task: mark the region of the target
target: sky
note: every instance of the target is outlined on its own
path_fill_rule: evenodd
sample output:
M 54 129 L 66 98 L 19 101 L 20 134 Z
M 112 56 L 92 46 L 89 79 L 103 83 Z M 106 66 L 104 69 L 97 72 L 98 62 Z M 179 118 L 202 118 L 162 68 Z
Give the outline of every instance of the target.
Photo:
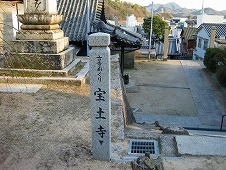
M 180 6 L 183 7 L 191 9 L 200 9 L 202 8 L 202 4 L 203 0 L 153 0 L 153 3 L 160 4 L 165 4 L 170 2 L 174 2 Z M 204 8 L 205 8 L 209 7 L 219 11 L 226 10 L 226 0 L 204 0 Z M 152 3 L 152 0 L 122 0 L 120 1 L 125 1 L 138 4 L 139 5 L 143 6 L 147 6 Z

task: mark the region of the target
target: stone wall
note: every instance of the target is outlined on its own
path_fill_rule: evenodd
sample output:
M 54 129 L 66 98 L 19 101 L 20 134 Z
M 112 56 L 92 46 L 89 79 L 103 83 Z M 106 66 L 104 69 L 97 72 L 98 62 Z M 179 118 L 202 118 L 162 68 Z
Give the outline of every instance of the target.
M 124 68 L 129 68 L 127 69 L 132 68 L 134 68 L 134 51 L 130 52 L 129 52 L 124 55 L 125 59 L 123 60 L 125 61 L 124 64 Z M 120 55 L 121 51 L 111 51 L 112 56 L 113 55 L 118 54 Z
M 122 81 L 121 76 L 119 61 L 119 55 L 112 55 L 111 58 L 111 96 L 112 104 L 111 102 L 112 110 L 112 118 L 111 116 L 112 122 L 112 142 L 115 142 L 119 140 L 124 140 L 125 136 L 124 135 L 124 116 L 123 116 L 125 112 L 124 106 Z

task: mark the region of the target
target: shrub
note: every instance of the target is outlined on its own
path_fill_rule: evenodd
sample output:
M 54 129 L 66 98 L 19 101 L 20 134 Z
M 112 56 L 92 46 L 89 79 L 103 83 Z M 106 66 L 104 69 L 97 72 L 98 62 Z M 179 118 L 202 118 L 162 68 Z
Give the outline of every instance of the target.
M 207 48 L 206 51 L 204 58 L 203 64 L 204 62 L 204 64 L 207 68 L 208 69 L 213 72 L 215 72 L 217 68 L 218 64 L 218 63 L 215 58 L 215 55 L 222 52 L 222 50 L 218 48 Z
M 216 76 L 219 82 L 222 86 L 226 87 L 226 66 L 224 65 L 225 66 L 221 66 L 217 69 L 216 74 Z
M 214 58 L 215 58 L 216 62 L 217 61 L 219 66 L 222 65 L 226 65 L 226 48 L 224 48 L 224 50 L 223 48 L 221 52 L 216 54 Z

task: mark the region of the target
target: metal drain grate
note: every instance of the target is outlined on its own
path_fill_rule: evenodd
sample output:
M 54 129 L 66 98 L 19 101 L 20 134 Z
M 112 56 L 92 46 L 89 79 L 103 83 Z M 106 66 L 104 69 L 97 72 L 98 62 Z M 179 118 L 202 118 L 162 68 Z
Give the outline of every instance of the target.
M 134 154 L 143 155 L 148 152 L 148 153 L 153 154 L 158 154 L 158 145 L 157 141 L 151 140 L 130 140 L 129 143 L 129 147 L 128 154 Z

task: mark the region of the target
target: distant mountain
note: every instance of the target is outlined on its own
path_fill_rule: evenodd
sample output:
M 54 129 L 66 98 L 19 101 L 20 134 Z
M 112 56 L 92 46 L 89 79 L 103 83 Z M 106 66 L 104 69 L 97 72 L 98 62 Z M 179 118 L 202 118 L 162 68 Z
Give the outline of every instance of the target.
M 164 8 L 169 8 L 173 10 L 181 9 L 181 7 L 175 3 L 173 1 L 172 3 L 168 3 L 164 5 L 162 4 L 155 4 L 153 5 L 154 9 L 153 7 L 154 11 L 160 10 L 158 9 L 161 9 L 162 6 L 164 6 Z M 146 7 L 148 10 L 149 11 L 151 11 L 152 5 L 151 3 L 150 5 Z
M 180 11 L 181 7 L 179 5 L 173 2 L 169 3 L 168 2 L 165 6 L 164 4 L 164 7 L 169 8 L 173 10 L 178 10 L 179 9 Z
M 164 7 L 164 12 L 167 13 L 171 14 L 174 17 L 184 17 L 193 16 L 201 14 L 201 9 L 193 9 L 183 8 L 181 7 L 177 4 L 173 2 L 163 5 L 164 4 L 154 4 L 153 7 L 154 14 L 158 14 L 161 13 L 162 9 L 162 5 Z M 217 11 L 211 8 L 205 8 L 204 11 L 206 14 L 211 15 L 222 15 L 226 16 L 226 10 L 222 11 Z M 147 6 L 146 7 L 149 12 L 151 12 L 152 6 L 152 4 L 151 4 Z

